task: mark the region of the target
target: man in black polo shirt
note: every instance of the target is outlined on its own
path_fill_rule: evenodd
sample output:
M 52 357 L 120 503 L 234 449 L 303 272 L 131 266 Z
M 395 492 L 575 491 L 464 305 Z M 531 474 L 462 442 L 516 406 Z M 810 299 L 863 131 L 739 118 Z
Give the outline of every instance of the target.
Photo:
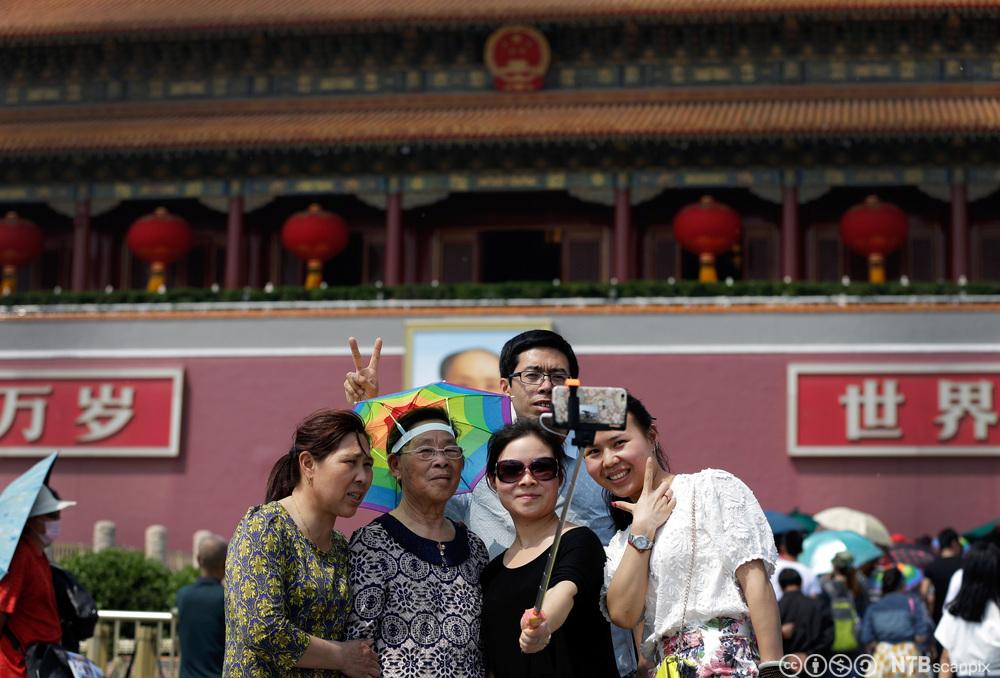
M 951 528 L 943 529 L 938 537 L 940 551 L 939 557 L 924 569 L 925 579 L 921 586 L 921 592 L 928 601 L 933 600 L 933 604 L 931 608 L 932 618 L 936 625 L 941 619 L 949 583 L 955 572 L 961 568 L 963 551 L 957 532 Z
M 181 588 L 177 594 L 177 605 L 179 614 L 178 631 L 180 642 L 180 678 L 218 678 L 222 675 L 225 637 L 224 595 L 221 583 L 225 570 L 227 543 L 222 537 L 210 536 L 202 539 L 198 544 L 197 557 L 201 575 L 194 583 Z

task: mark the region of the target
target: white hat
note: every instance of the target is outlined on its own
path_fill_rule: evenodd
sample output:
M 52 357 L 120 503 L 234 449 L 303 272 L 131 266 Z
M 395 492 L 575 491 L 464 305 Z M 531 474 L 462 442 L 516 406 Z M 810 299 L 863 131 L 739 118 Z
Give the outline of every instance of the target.
M 41 515 L 45 515 L 57 512 L 69 507 L 75 506 L 77 502 L 57 499 L 50 489 L 43 484 L 28 516 L 29 518 Z

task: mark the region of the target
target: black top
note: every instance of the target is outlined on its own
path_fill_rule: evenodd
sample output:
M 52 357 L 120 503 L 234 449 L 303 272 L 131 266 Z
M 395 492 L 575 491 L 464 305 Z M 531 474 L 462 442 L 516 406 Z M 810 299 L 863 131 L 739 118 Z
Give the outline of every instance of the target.
M 177 592 L 178 622 L 181 660 L 180 669 L 180 678 L 217 678 L 222 675 L 225 637 L 225 616 L 224 591 L 220 581 L 210 577 L 199 577 L 194 583 L 183 587 Z
M 804 595 L 800 590 L 785 592 L 778 604 L 782 624 L 793 623 L 794 629 L 791 637 L 783 639 L 784 653 L 801 652 L 807 654 L 821 654 L 825 656 L 829 653 L 834 637 L 834 629 L 830 605 L 820 599 L 814 599 Z
M 950 581 L 955 572 L 962 568 L 962 555 L 943 558 L 938 558 L 925 568 L 924 573 L 934 586 L 934 604 L 932 612 L 932 617 L 935 624 L 939 622 L 943 613 L 943 606 Z
M 584 676 L 596 678 L 618 678 L 618 672 L 610 632 L 610 626 L 600 610 L 599 601 L 604 575 L 605 552 L 599 538 L 589 528 L 577 527 L 563 534 L 549 587 L 566 580 L 576 583 L 577 589 L 572 608 L 564 624 L 553 635 L 547 647 L 538 653 L 524 655 L 519 649 L 520 619 L 525 610 L 533 606 L 548 557 L 548 549 L 526 565 L 515 568 L 504 567 L 502 554 L 489 563 L 482 576 L 483 596 L 482 640 L 488 669 L 498 678 L 568 678 Z

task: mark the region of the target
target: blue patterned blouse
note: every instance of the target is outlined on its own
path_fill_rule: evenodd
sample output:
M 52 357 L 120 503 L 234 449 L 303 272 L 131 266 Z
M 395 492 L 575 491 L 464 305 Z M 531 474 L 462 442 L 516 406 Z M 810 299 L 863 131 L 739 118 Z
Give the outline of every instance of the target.
M 348 544 L 343 536 L 333 531 L 333 548 L 325 554 L 304 537 L 285 508 L 277 501 L 251 508 L 237 526 L 228 550 L 225 583 L 226 623 L 226 642 L 223 675 L 232 678 L 286 676 L 340 676 L 340 672 L 293 668 L 308 646 L 310 635 L 329 640 L 342 640 L 349 607 L 348 590 Z
M 485 674 L 480 638 L 482 606 L 481 574 L 489 559 L 483 541 L 458 522 L 454 541 L 440 543 L 418 536 L 390 514 L 384 514 L 356 532 L 351 541 L 351 588 L 353 605 L 348 624 L 348 638 L 373 638 L 385 678 L 423 678 L 427 677 L 482 678 Z

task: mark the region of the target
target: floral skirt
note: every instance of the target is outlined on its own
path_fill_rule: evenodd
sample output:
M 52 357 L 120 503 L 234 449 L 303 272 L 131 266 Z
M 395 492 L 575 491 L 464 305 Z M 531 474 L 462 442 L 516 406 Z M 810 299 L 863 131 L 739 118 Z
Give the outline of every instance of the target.
M 879 642 L 872 655 L 874 660 L 872 672 L 868 674 L 868 678 L 925 678 L 925 674 L 918 671 L 918 660 L 923 654 L 913 641 L 897 643 Z
M 724 676 L 728 678 L 758 678 L 757 662 L 760 655 L 748 615 L 737 617 L 719 617 L 700 624 L 687 626 L 683 632 L 660 640 L 659 655 L 663 658 L 655 674 L 655 678 L 708 678 L 714 676 Z

